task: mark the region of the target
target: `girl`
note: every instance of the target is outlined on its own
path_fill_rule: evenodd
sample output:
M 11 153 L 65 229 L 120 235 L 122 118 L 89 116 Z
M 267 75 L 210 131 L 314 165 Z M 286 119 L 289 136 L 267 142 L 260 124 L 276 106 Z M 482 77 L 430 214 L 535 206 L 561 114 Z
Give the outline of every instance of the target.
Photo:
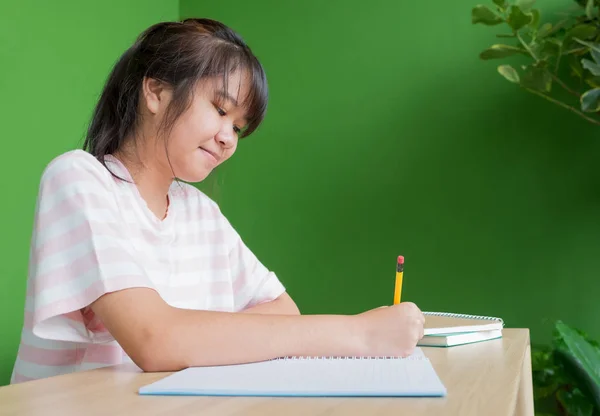
M 146 30 L 118 61 L 108 79 L 93 115 L 83 150 L 70 151 L 52 160 L 42 174 L 33 230 L 24 326 L 12 379 L 13 383 L 131 361 L 145 371 L 175 371 L 191 366 L 232 364 L 269 359 L 281 356 L 362 355 L 409 355 L 423 335 L 424 314 L 412 303 L 383 307 L 352 316 L 328 315 L 303 316 L 274 273 L 267 269 L 250 251 L 213 201 L 187 182 L 200 182 L 235 152 L 239 138 L 249 136 L 262 122 L 267 106 L 267 85 L 263 68 L 242 39 L 228 27 L 209 19 L 190 19 L 157 24 Z

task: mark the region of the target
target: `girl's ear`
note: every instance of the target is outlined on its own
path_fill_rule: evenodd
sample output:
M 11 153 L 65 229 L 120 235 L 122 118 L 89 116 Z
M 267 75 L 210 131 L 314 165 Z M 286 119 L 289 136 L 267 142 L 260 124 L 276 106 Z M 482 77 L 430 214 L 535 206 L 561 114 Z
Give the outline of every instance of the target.
M 164 83 L 158 80 L 152 78 L 144 77 L 142 84 L 142 93 L 144 97 L 145 105 L 149 112 L 155 115 L 165 108 L 168 103 L 167 99 L 169 95 Z

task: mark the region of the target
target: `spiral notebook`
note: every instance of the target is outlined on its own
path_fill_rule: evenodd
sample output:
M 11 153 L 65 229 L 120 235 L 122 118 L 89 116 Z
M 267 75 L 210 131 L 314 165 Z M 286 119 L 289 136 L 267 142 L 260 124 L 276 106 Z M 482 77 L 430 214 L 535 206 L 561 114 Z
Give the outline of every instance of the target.
M 187 368 L 139 389 L 139 395 L 168 395 L 237 396 L 372 396 L 445 396 L 447 391 L 427 358 L 418 347 L 411 356 L 403 358 L 397 357 L 289 357 L 247 364 Z
M 440 312 L 424 312 L 425 317 L 424 336 L 418 343 L 419 346 L 425 346 L 448 347 L 497 339 L 502 337 L 502 331 L 504 323 L 501 318 L 494 317 Z
M 455 313 L 437 312 L 424 312 L 425 318 L 424 331 L 424 335 L 458 333 L 482 331 L 502 330 L 504 323 L 501 318 L 486 316 L 471 315 Z

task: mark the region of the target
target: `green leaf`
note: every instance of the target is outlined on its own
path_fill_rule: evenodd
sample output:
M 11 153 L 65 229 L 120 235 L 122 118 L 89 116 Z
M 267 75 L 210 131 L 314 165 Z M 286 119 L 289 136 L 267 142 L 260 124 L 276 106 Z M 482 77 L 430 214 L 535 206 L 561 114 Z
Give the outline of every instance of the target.
M 569 18 L 565 18 L 555 23 L 551 32 L 551 33 L 555 33 L 565 28 L 566 27 L 570 24 L 571 24 L 571 20 Z
M 533 391 L 535 400 L 543 399 L 552 396 L 558 388 L 558 383 L 554 383 L 550 385 L 546 386 L 541 386 L 534 383 L 534 389 Z
M 594 0 L 587 0 L 586 6 L 585 9 L 586 16 L 590 19 L 593 19 L 595 14 L 594 9 Z
M 572 392 L 564 390 L 560 390 L 557 394 L 557 398 L 563 407 L 567 412 L 568 415 L 586 416 L 592 416 L 593 412 L 593 405 L 591 401 L 582 394 L 580 390 L 574 389 Z
M 551 23 L 544 23 L 540 28 L 537 33 L 537 37 L 540 38 L 542 38 L 548 35 L 552 29 L 552 27 L 553 27 Z
M 541 16 L 539 10 L 535 9 L 533 9 L 528 13 L 527 14 L 531 16 L 531 21 L 529 24 L 529 26 L 535 29 L 538 27 L 540 20 Z
M 582 78 L 584 74 L 584 70 L 579 59 L 576 57 L 572 55 L 571 54 L 568 58 L 569 65 L 571 69 L 572 73 L 575 77 Z
M 500 74 L 509 81 L 517 84 L 520 82 L 520 78 L 517 71 L 511 66 L 509 65 L 500 65 L 497 69 Z
M 499 7 L 501 8 L 505 8 L 506 4 L 505 0 L 493 0 L 494 4 L 495 4 Z
M 589 39 L 595 36 L 597 32 L 596 26 L 589 24 L 582 24 L 575 26 L 570 30 L 566 34 L 563 43 L 567 45 L 574 40 L 580 39 L 583 40 Z
M 565 55 L 572 55 L 576 57 L 581 54 L 587 52 L 587 48 L 583 48 L 579 47 L 581 48 L 573 48 L 565 50 L 562 54 Z
M 587 59 L 582 59 L 581 61 L 583 68 L 588 69 L 593 75 L 598 76 L 600 75 L 600 65 Z
M 575 40 L 579 43 L 589 48 L 592 56 L 595 62 L 600 64 L 600 44 L 583 41 L 580 39 L 576 38 Z
M 546 60 L 551 57 L 555 57 L 559 55 L 561 51 L 561 42 L 558 40 L 553 38 L 549 38 L 542 42 L 536 49 L 536 55 L 541 59 Z
M 525 71 L 521 79 L 521 85 L 525 87 L 547 93 L 551 91 L 552 81 L 551 75 L 545 68 L 541 68 L 533 66 L 525 67 Z
M 523 11 L 526 12 L 530 10 L 533 6 L 535 2 L 535 0 L 518 0 L 514 3 Z
M 531 23 L 532 17 L 524 13 L 518 5 L 511 6 L 511 11 L 508 18 L 508 24 L 516 31 Z
M 542 348 L 532 348 L 531 357 L 532 367 L 532 371 L 539 371 L 543 370 L 552 364 L 552 351 L 549 347 L 545 346 Z
M 491 26 L 499 24 L 503 22 L 503 19 L 502 19 L 486 6 L 482 5 L 476 5 L 472 10 L 472 24 L 480 23 L 486 25 Z
M 504 58 L 510 56 L 518 54 L 526 54 L 526 50 L 516 47 L 507 45 L 499 44 L 495 44 L 480 53 L 480 57 L 482 60 L 497 59 Z
M 589 342 L 584 335 L 558 320 L 555 326 L 556 331 L 561 338 L 562 342 L 557 343 L 557 352 L 562 356 L 565 367 L 569 372 L 577 377 L 577 387 L 587 396 L 594 401 L 597 408 L 600 409 L 600 349 Z M 580 98 L 582 111 L 589 112 L 596 112 L 600 111 L 600 89 L 595 88 L 585 92 Z
M 600 88 L 600 78 L 599 76 L 595 76 L 589 75 L 585 77 L 585 83 L 589 85 L 592 88 Z

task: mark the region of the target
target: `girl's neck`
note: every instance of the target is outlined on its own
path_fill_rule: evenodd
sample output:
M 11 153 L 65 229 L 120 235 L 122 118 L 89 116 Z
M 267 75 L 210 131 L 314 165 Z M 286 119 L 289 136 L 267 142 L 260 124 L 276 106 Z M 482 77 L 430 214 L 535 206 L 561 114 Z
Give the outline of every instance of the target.
M 154 214 L 160 220 L 164 219 L 167 213 L 169 204 L 168 193 L 173 180 L 172 176 L 164 173 L 154 167 L 157 163 L 151 163 L 152 155 L 145 155 L 140 152 L 130 151 L 133 149 L 124 148 L 123 150 L 116 152 L 113 156 L 117 158 L 128 170 L 140 194 L 145 201 L 148 207 Z

